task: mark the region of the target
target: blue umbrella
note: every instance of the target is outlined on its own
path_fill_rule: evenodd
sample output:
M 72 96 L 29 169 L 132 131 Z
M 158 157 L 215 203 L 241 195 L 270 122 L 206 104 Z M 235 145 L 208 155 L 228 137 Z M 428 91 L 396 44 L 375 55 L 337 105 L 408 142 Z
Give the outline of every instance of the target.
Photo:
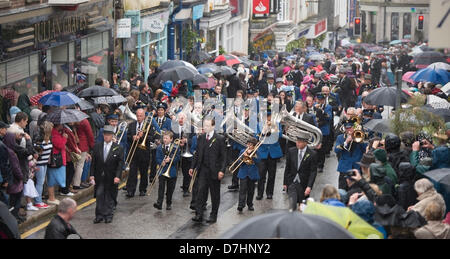
M 42 105 L 57 106 L 67 106 L 75 104 L 80 102 L 82 100 L 75 95 L 69 92 L 52 92 L 40 98 L 39 103 L 44 104 Z
M 395 45 L 400 44 L 403 42 L 400 40 L 394 40 L 389 43 L 391 45 Z
M 445 70 L 441 69 L 435 69 L 430 67 L 428 68 L 422 69 L 418 71 L 413 75 L 412 74 L 411 79 L 417 82 L 422 81 L 445 85 L 446 84 L 450 81 L 450 73 Z

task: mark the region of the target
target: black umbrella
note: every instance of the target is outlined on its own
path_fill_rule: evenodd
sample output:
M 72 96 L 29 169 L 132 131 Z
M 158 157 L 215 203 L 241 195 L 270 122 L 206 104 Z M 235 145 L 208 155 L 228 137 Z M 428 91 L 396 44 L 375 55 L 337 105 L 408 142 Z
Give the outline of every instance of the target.
M 433 63 L 438 62 L 442 62 L 446 63 L 446 61 L 445 57 L 442 53 L 435 51 L 425 51 L 416 55 L 415 54 L 413 61 L 412 66 L 422 65 L 426 65 L 427 66 Z
M 394 132 L 391 129 L 391 120 L 385 119 L 371 119 L 370 121 L 365 124 L 364 123 L 364 128 L 366 128 L 372 131 L 379 133 L 390 133 Z
M 220 67 L 213 63 L 207 63 L 209 64 L 204 64 L 197 66 L 197 69 L 200 74 L 211 73 L 219 73 L 220 71 Z
M 114 96 L 106 96 L 93 98 L 94 104 L 117 104 L 127 102 L 127 99 L 121 95 L 118 95 Z
M 232 75 L 236 73 L 236 70 L 233 69 L 227 66 L 220 66 L 220 74 L 224 76 L 227 76 Z
M 94 105 L 93 105 L 89 102 L 83 99 L 81 99 L 81 101 L 76 104 L 80 107 L 81 110 L 86 110 L 93 109 L 94 107 Z
M 192 82 L 193 85 L 198 85 L 204 83 L 208 83 L 208 78 L 205 76 L 201 74 L 196 74 L 193 79 Z
M 320 216 L 304 214 L 296 211 L 294 212 L 280 211 L 282 212 L 269 213 L 253 217 L 242 222 L 225 233 L 221 238 L 226 239 L 258 239 L 273 238 L 320 239 L 324 238 L 329 239 L 354 239 L 353 235 L 345 229 L 336 223 L 326 218 Z
M 20 237 L 17 220 L 15 218 L 10 212 L 7 205 L 4 203 L 0 201 L 0 240 L 3 237 L 7 239 L 20 239 Z
M 169 69 L 164 70 L 159 73 L 155 80 L 158 83 L 169 81 L 176 82 L 180 80 L 184 80 L 193 79 L 196 74 L 198 74 L 198 71 L 189 67 L 185 66 L 179 66 L 181 67 L 176 67 Z
M 448 206 L 450 206 L 450 168 L 441 168 L 439 169 L 435 169 L 424 173 L 426 177 L 430 179 L 435 185 L 438 192 L 442 194 L 448 210 Z
M 110 96 L 119 95 L 117 92 L 110 88 L 108 88 L 100 86 L 93 86 L 88 88 L 87 88 L 78 93 L 78 97 L 84 97 L 86 98 L 91 97 Z
M 249 59 L 245 57 L 241 57 L 242 65 L 243 63 L 245 67 L 258 66 L 262 64 L 262 62 L 258 61 L 254 61 Z
M 82 112 L 74 109 L 58 109 L 51 111 L 47 116 L 46 120 L 51 122 L 54 124 L 64 124 L 68 123 L 79 122 L 85 119 L 89 118 L 89 116 Z
M 195 68 L 191 63 L 181 60 L 171 60 L 164 62 L 158 69 L 162 71 L 163 70 L 169 69 L 177 67 L 189 67 L 195 69 Z
M 395 107 L 396 105 L 396 101 L 397 91 L 396 87 L 381 87 L 374 90 L 370 93 L 364 98 L 364 102 L 371 105 L 383 105 Z M 402 91 L 401 92 L 401 102 L 407 102 L 409 95 Z
M 201 51 L 193 53 L 192 57 L 191 58 L 192 61 L 195 61 L 193 60 L 200 62 L 206 61 L 210 59 L 211 57 L 211 55 L 210 54 L 203 51 Z
M 436 109 L 428 105 L 424 105 L 426 106 L 422 106 L 422 109 L 426 111 L 434 114 L 443 118 L 445 122 L 449 122 L 450 120 L 450 111 L 449 109 L 439 108 Z

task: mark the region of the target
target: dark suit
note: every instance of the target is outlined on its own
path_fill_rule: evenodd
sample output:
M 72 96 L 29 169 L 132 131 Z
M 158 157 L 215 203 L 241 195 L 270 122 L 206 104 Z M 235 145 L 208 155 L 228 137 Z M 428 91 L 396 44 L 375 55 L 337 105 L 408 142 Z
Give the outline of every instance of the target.
M 338 87 L 340 87 L 340 91 L 339 95 L 342 105 L 344 108 L 353 107 L 355 106 L 356 98 L 355 91 L 350 80 L 351 79 L 346 76 L 342 78 L 341 78 L 338 84 Z
M 108 154 L 106 160 L 104 160 L 104 141 L 95 144 L 93 151 L 91 166 L 90 171 L 90 175 L 95 177 L 96 187 L 96 218 L 112 218 L 113 214 L 113 209 L 115 205 L 115 201 L 118 185 L 119 184 L 114 184 L 114 178 L 121 178 L 122 170 L 124 163 L 124 151 L 122 147 L 116 143 L 112 143 Z
M 203 211 L 203 206 L 206 202 L 208 194 L 208 189 L 210 190 L 212 206 L 211 217 L 217 217 L 218 210 L 220 202 L 220 180 L 218 180 L 218 172 L 225 172 L 226 166 L 226 146 L 224 137 L 214 132 L 213 136 L 207 142 L 206 138 L 206 134 L 202 134 L 198 139 L 197 152 L 195 153 L 191 169 L 198 169 L 199 184 L 198 197 L 196 204 L 196 211 L 197 215 L 201 215 Z
M 305 199 L 304 193 L 307 187 L 309 187 L 312 189 L 316 176 L 317 172 L 317 153 L 313 150 L 311 148 L 307 147 L 300 166 L 299 170 L 297 170 L 298 166 L 298 151 L 297 147 L 289 148 L 286 158 L 286 165 L 284 175 L 283 185 L 285 185 L 288 187 L 287 191 L 292 203 L 292 205 L 300 203 Z M 299 175 L 300 182 L 294 182 L 297 174 Z
M 140 180 L 139 191 L 145 193 L 148 185 L 148 170 L 150 159 L 151 142 L 159 136 L 154 132 L 160 132 L 159 128 L 155 120 L 153 118 L 151 131 L 149 133 L 145 142 L 146 150 L 137 147 L 132 161 L 130 163 L 130 170 L 127 182 L 127 190 L 128 194 L 133 195 L 135 194 L 137 183 L 137 172 L 139 169 L 140 176 L 141 176 Z M 134 122 L 130 124 L 127 134 L 128 143 L 130 147 L 133 142 L 133 138 L 136 134 L 137 122 Z M 138 143 L 141 144 L 143 140 L 144 136 L 138 140 Z M 144 130 L 144 128 L 141 129 Z

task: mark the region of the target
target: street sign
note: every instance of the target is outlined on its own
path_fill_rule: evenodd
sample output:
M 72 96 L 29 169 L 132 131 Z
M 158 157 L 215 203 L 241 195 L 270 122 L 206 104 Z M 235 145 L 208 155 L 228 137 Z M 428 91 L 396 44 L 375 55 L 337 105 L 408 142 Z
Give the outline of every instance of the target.
M 436 0 L 430 1 L 429 36 L 429 46 L 433 48 L 450 48 L 450 36 L 449 32 L 450 26 L 450 1 L 446 0 Z
M 125 19 L 121 19 L 117 20 L 117 38 L 130 38 L 131 36 L 131 19 L 129 18 L 123 18 Z

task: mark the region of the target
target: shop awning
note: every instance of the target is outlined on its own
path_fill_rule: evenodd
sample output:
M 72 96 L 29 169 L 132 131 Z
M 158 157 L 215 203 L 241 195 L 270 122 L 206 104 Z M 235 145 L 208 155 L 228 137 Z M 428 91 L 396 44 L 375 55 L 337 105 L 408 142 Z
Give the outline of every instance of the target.
M 192 14 L 192 8 L 182 8 L 175 16 L 175 20 L 178 21 L 182 21 L 188 19 L 190 19 Z

